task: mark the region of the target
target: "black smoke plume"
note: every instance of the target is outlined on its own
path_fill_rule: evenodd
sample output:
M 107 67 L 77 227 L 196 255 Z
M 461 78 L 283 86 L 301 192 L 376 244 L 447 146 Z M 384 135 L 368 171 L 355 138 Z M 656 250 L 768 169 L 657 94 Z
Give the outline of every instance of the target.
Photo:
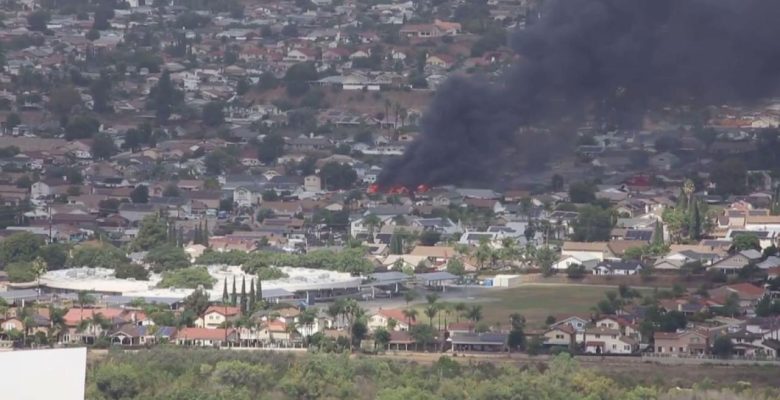
M 385 185 L 445 184 L 493 180 L 496 167 L 507 153 L 522 157 L 535 156 L 548 150 L 527 136 L 531 126 L 548 125 L 585 115 L 586 109 L 605 108 L 618 115 L 618 120 L 630 124 L 640 120 L 645 110 L 664 105 L 705 105 L 756 100 L 776 93 L 780 85 L 780 7 L 780 0 L 551 0 L 545 7 L 536 23 L 514 34 L 509 43 L 520 59 L 512 69 L 493 82 L 480 78 L 453 77 L 440 87 L 422 120 L 421 133 L 402 156 L 386 164 L 378 183 Z

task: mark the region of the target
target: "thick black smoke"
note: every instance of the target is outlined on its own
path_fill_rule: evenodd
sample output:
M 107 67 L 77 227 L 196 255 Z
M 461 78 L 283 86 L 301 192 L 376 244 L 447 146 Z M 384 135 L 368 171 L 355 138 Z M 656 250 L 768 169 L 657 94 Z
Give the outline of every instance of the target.
M 404 156 L 387 163 L 379 180 L 381 185 L 401 184 L 405 185 L 458 183 L 487 180 L 495 174 L 494 168 L 505 153 L 530 154 L 546 150 L 534 146 L 534 141 L 520 141 L 525 148 L 518 150 L 518 138 L 529 125 L 547 124 L 580 115 L 587 109 L 599 104 L 617 112 L 621 121 L 638 121 L 645 110 L 654 106 L 679 104 L 704 105 L 759 99 L 775 93 L 780 86 L 780 9 L 780 0 L 553 0 L 547 4 L 536 24 L 514 34 L 510 44 L 521 60 L 496 82 L 460 77 L 451 78 L 439 89 L 422 121 L 422 133 L 408 148 Z

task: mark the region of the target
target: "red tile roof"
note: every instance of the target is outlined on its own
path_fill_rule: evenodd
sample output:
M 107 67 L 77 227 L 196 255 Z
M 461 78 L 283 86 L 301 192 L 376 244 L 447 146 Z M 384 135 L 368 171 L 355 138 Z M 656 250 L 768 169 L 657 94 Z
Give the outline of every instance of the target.
M 381 309 L 376 313 L 383 316 L 403 323 L 407 323 L 408 319 L 403 313 L 403 310 L 397 309 Z M 414 325 L 416 321 L 412 321 L 412 325 Z
M 240 313 L 240 309 L 238 307 L 226 306 L 228 307 L 222 306 L 213 305 L 208 307 L 204 314 L 205 315 L 212 313 L 216 313 L 228 317 L 237 315 Z
M 94 308 L 96 309 L 87 308 L 83 309 L 79 308 L 70 308 L 63 318 L 66 326 L 76 326 L 83 320 L 92 319 L 95 314 L 99 314 L 106 319 L 111 319 L 122 316 L 125 312 L 125 310 L 116 308 Z

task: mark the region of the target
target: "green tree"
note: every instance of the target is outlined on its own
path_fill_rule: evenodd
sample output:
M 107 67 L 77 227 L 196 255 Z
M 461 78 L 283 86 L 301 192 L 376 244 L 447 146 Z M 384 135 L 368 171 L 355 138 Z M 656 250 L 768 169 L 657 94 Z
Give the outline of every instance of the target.
M 60 243 L 51 243 L 40 248 L 38 253 L 44 260 L 50 270 L 56 270 L 64 268 L 68 260 L 70 250 L 68 245 Z
M 665 244 L 664 235 L 663 225 L 660 221 L 656 221 L 652 240 L 653 245 L 659 246 L 663 246 Z
M 67 140 L 88 139 L 93 137 L 98 134 L 100 125 L 99 121 L 91 117 L 83 115 L 77 115 L 70 119 L 65 127 L 65 139 Z
M 109 244 L 103 244 L 99 245 L 84 245 L 78 246 L 72 251 L 70 259 L 68 261 L 68 266 L 78 268 L 82 267 L 95 268 L 106 268 L 115 269 L 122 265 L 130 262 L 130 260 L 125 254 L 125 252 Z
M 402 235 L 394 233 L 391 237 L 389 248 L 391 254 L 404 254 L 404 245 Z
M 212 101 L 205 105 L 202 111 L 202 120 L 205 125 L 213 127 L 218 126 L 224 123 L 225 119 L 224 110 L 224 103 L 216 101 Z
M 116 266 L 115 271 L 115 277 L 122 279 L 134 279 L 139 281 L 143 281 L 148 280 L 149 276 L 149 272 L 141 265 L 136 264 L 132 263 L 123 263 Z
M 292 97 L 298 97 L 306 93 L 309 87 L 309 82 L 317 80 L 319 77 L 314 63 L 309 62 L 305 62 L 292 65 L 285 74 L 284 79 L 288 95 Z
M 702 218 L 700 212 L 699 205 L 698 201 L 694 200 L 692 208 L 689 214 L 688 236 L 694 240 L 700 240 L 702 231 Z
M 16 262 L 31 262 L 37 257 L 41 248 L 44 244 L 43 238 L 27 232 L 21 232 L 10 235 L 0 242 L 0 264 L 5 265 Z
M 246 313 L 247 311 L 248 302 L 246 289 L 246 285 L 245 276 L 242 276 L 241 288 L 240 297 L 240 309 L 242 313 Z
M 21 124 L 21 119 L 19 115 L 20 114 L 15 113 L 11 113 L 6 116 L 5 124 L 7 129 L 12 129 L 17 126 Z
M 31 31 L 44 32 L 48 31 L 47 25 L 51 19 L 51 15 L 47 11 L 43 10 L 39 10 L 31 13 L 27 15 L 27 21 L 28 27 Z
M 567 277 L 571 279 L 581 279 L 585 276 L 586 268 L 581 264 L 574 263 L 568 266 L 566 270 Z
M 103 133 L 99 133 L 94 136 L 93 141 L 91 148 L 92 155 L 95 160 L 104 160 L 108 159 L 114 155 L 117 150 L 114 141 L 108 134 Z
M 384 349 L 387 346 L 391 339 L 391 334 L 386 328 L 380 327 L 375 330 L 373 335 L 376 343 Z
M 81 97 L 78 91 L 74 87 L 65 85 L 56 88 L 51 91 L 49 98 L 48 109 L 61 118 L 69 117 L 70 114 L 74 109 L 82 104 Z
M 165 220 L 156 215 L 148 215 L 142 220 L 139 231 L 135 239 L 131 244 L 131 251 L 145 251 L 164 243 L 168 240 L 168 228 Z
M 598 241 L 605 241 L 609 240 L 611 231 L 613 224 L 612 214 L 610 210 L 606 210 L 596 206 L 586 206 L 581 208 L 577 219 L 573 225 L 573 240 L 589 242 Z
M 752 249 L 757 250 L 761 250 L 760 243 L 757 236 L 748 234 L 738 234 L 733 237 L 732 241 L 732 245 L 730 251 L 734 253 Z
M 139 395 L 148 384 L 150 377 L 144 377 L 140 369 L 134 368 L 130 364 L 105 365 L 95 374 L 94 378 L 95 386 L 102 396 L 108 399 L 129 399 L 134 398 Z
M 168 288 L 172 287 L 177 288 L 186 288 L 195 289 L 199 287 L 210 289 L 216 281 L 209 273 L 206 267 L 190 267 L 168 271 L 164 271 L 162 279 L 157 287 Z
M 552 267 L 558 257 L 558 255 L 556 251 L 549 247 L 542 247 L 537 249 L 535 257 L 535 262 L 545 276 L 552 275 L 555 271 Z
M 331 190 L 345 190 L 351 188 L 357 180 L 357 174 L 353 168 L 348 165 L 335 162 L 329 162 L 320 169 L 320 177 L 324 185 Z
M 110 97 L 111 91 L 111 77 L 105 72 L 101 72 L 100 76 L 90 87 L 90 91 L 93 101 L 93 111 L 103 114 L 104 113 L 112 112 L 113 110 Z
M 31 282 L 35 281 L 37 277 L 33 269 L 31 262 L 13 262 L 5 265 L 5 271 L 7 274 L 9 281 L 14 283 L 21 282 Z
M 185 310 L 191 311 L 196 315 L 202 315 L 208 307 L 210 303 L 210 300 L 208 295 L 205 291 L 200 289 L 196 289 L 192 294 L 188 296 L 184 299 L 183 303 Z
M 150 264 L 155 272 L 169 271 L 172 270 L 186 268 L 190 266 L 189 256 L 184 251 L 181 247 L 169 244 L 164 244 L 153 248 L 148 252 L 144 260 Z
M 233 279 L 231 296 L 230 303 L 232 306 L 236 306 L 238 301 L 238 296 L 237 292 L 236 279 L 234 275 Z
M 722 358 L 729 358 L 732 356 L 734 348 L 733 344 L 731 340 L 728 336 L 723 335 L 717 337 L 713 343 L 712 350 L 713 355 Z
M 458 258 L 450 258 L 447 263 L 446 267 L 446 271 L 454 275 L 461 277 L 465 274 L 465 266 L 463 262 Z
M 256 308 L 256 293 L 254 279 L 250 279 L 249 290 L 247 306 L 248 306 L 247 312 L 250 313 L 254 312 Z
M 147 108 L 154 110 L 158 121 L 161 123 L 167 122 L 175 107 L 181 104 L 183 100 L 183 93 L 175 88 L 170 78 L 170 71 L 164 70 L 158 82 L 150 91 L 147 103 Z
M 269 134 L 263 138 L 258 149 L 258 157 L 263 163 L 268 164 L 275 162 L 278 158 L 284 154 L 285 141 L 283 137 L 277 134 Z
M 138 204 L 148 203 L 149 193 L 147 185 L 137 185 L 134 189 L 130 194 L 130 198 L 133 203 Z

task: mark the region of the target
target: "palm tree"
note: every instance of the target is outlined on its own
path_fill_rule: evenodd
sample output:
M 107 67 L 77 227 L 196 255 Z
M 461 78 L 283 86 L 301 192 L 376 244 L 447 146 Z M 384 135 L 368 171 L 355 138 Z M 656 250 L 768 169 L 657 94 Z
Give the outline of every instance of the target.
M 374 233 L 377 227 L 381 226 L 382 222 L 380 218 L 374 214 L 367 214 L 363 219 L 363 224 L 367 226 L 369 231 L 369 235 L 371 239 L 373 239 Z
M 513 330 L 519 329 L 521 330 L 525 327 L 526 320 L 524 316 L 518 313 L 512 313 L 509 318 L 510 319 L 510 323 Z
M 429 324 L 432 328 L 433 326 L 433 319 L 437 314 L 439 310 L 438 306 L 435 304 L 430 304 L 424 309 L 424 313 L 429 319 Z
M 461 315 L 462 317 L 464 313 L 467 308 L 466 304 L 462 302 L 458 302 L 453 307 L 456 312 L 456 322 L 459 323 L 460 321 Z
M 411 308 L 407 308 L 402 311 L 407 320 L 407 325 L 411 330 L 411 326 L 414 321 L 415 321 L 418 314 L 418 310 Z
M 31 264 L 31 268 L 36 278 L 38 288 L 40 288 L 40 280 L 41 276 L 47 272 L 47 264 L 45 260 L 41 257 L 37 257 Z
M 493 252 L 487 239 L 481 239 L 475 253 L 475 256 L 481 271 L 484 267 L 485 262 L 491 259 L 493 255 Z
M 386 122 L 390 118 L 389 113 L 392 106 L 392 103 L 390 99 L 385 99 L 384 103 L 384 107 L 385 113 L 384 113 Z
M 83 310 L 86 304 L 93 304 L 95 301 L 94 296 L 85 291 L 79 291 L 77 295 L 77 301 L 80 307 L 80 322 L 83 321 Z
M 438 327 L 440 331 L 443 325 L 445 330 L 447 329 L 448 319 L 452 312 L 453 304 L 446 302 L 438 302 L 437 305 L 439 311 L 438 316 L 439 317 L 438 322 Z M 444 323 L 442 326 L 442 315 L 444 318 Z
M 429 305 L 433 305 L 438 301 L 439 297 L 437 294 L 433 293 L 426 295 L 426 300 Z
M 342 315 L 344 308 L 343 299 L 339 299 L 328 306 L 326 313 L 334 320 L 334 324 L 337 324 L 340 316 Z
M 512 238 L 507 237 L 507 238 L 502 239 L 502 247 L 500 251 L 500 258 L 505 266 L 511 263 L 519 258 L 519 250 L 517 246 L 517 242 Z
M 306 329 L 306 332 L 310 332 L 310 328 L 314 323 L 316 316 L 315 312 L 311 308 L 307 308 L 298 316 L 298 321 L 301 326 Z
M 480 305 L 471 305 L 466 311 L 466 317 L 474 322 L 479 322 L 482 318 L 482 306 Z

